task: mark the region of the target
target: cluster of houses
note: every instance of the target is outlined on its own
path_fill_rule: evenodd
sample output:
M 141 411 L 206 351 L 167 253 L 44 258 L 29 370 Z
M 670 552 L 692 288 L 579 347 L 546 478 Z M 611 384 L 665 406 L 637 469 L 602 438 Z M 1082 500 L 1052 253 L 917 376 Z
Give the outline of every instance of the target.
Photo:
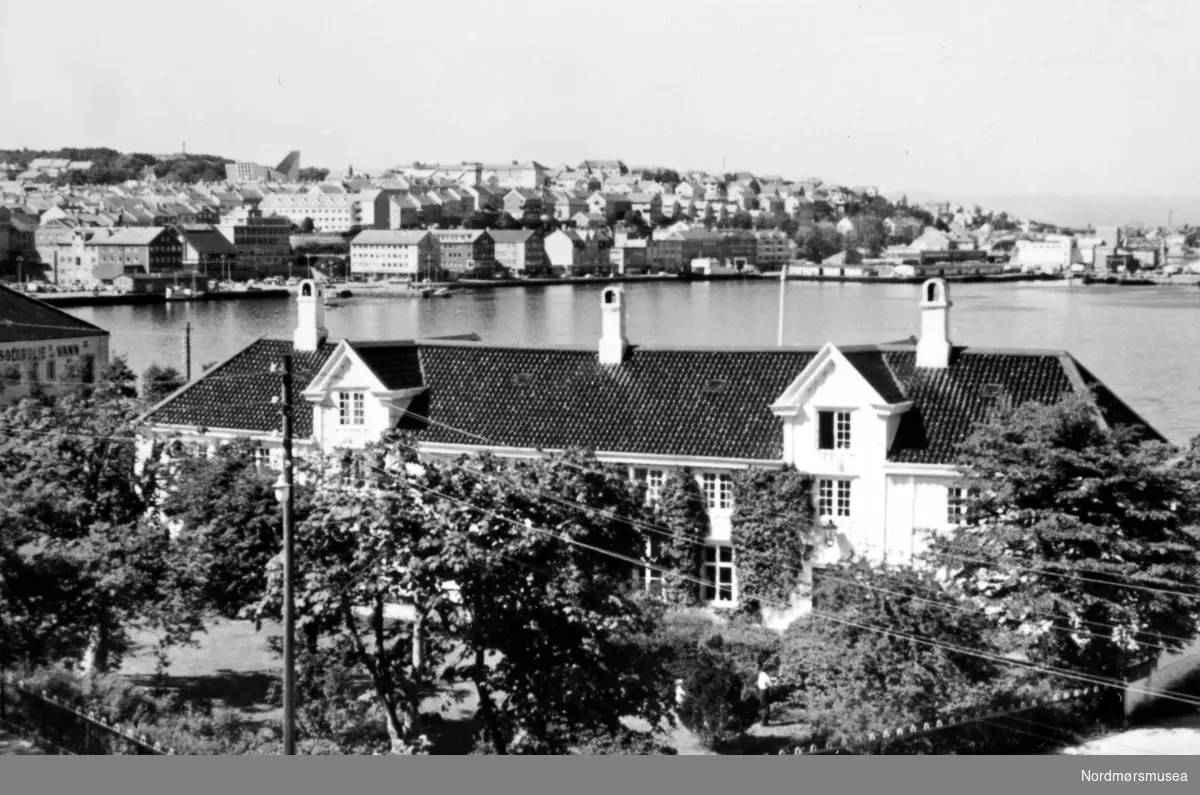
M 327 242 L 349 259 L 346 274 L 352 278 L 402 280 L 433 278 L 699 272 L 786 271 L 797 277 L 890 276 L 916 278 L 1022 271 L 1058 274 L 1082 270 L 1113 272 L 1184 265 L 1191 258 L 1182 235 L 1135 236 L 1119 228 L 1066 232 L 1026 221 L 995 227 L 982 210 L 935 201 L 911 208 L 882 201 L 888 217 L 878 218 L 879 190 L 869 186 L 850 187 L 743 172 L 723 175 L 631 168 L 619 160 L 592 160 L 549 168 L 532 161 L 507 163 L 410 164 L 369 176 L 348 171 L 316 182 L 299 180 L 299 152 L 292 152 L 274 169 L 247 163 L 230 164 L 226 182 L 177 185 L 146 178 L 113 185 L 69 185 L 47 179 L 91 164 L 42 158 L 0 182 L 0 268 L 10 280 L 42 280 L 67 287 L 145 289 L 179 277 L 232 279 L 290 275 L 298 245 L 313 239 Z M 838 241 L 838 251 L 822 259 L 798 248 L 814 232 Z M 865 229 L 881 227 L 887 246 L 867 245 Z

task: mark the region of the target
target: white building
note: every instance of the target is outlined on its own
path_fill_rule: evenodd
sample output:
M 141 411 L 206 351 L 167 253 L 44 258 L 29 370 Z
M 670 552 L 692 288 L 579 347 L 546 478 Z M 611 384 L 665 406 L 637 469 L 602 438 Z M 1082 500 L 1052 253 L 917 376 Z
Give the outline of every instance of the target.
M 350 244 L 350 271 L 352 275 L 370 278 L 394 278 L 414 280 L 428 278 L 438 265 L 438 241 L 428 231 L 366 230 L 354 237 Z
M 147 418 L 147 433 L 204 434 L 201 441 L 244 436 L 271 450 L 280 447 L 278 414 L 271 402 L 279 392 L 278 358 L 293 352 L 305 406 L 294 415 L 298 450 L 360 447 L 396 425 L 416 431 L 423 455 L 449 458 L 486 450 L 506 457 L 526 457 L 584 444 L 653 487 L 670 471 L 689 467 L 703 491 L 711 520 L 705 594 L 718 607 L 737 603 L 736 550 L 731 546 L 732 475 L 741 468 L 794 466 L 814 477 L 814 500 L 828 539 L 814 562 L 819 565 L 853 553 L 901 563 L 921 549 L 929 532 L 947 529 L 962 517 L 962 497 L 954 464 L 956 447 L 999 401 L 1056 403 L 1066 394 L 1096 388 L 1102 422 L 1130 422 L 1161 438 L 1066 352 L 953 347 L 949 335 L 951 305 L 946 282 L 935 278 L 921 286 L 919 342 L 867 346 L 738 350 L 668 349 L 629 345 L 623 288 L 609 285 L 601 293 L 601 328 L 597 345 L 578 348 L 522 348 L 456 340 L 355 342 L 327 340 L 320 284 L 303 282 L 299 298 L 299 320 L 293 339 L 261 339 L 162 402 Z
M 1051 235 L 1042 240 L 1020 240 L 1016 242 L 1010 261 L 1012 266 L 1026 272 L 1036 272 L 1054 274 L 1066 272 L 1074 264 L 1083 262 L 1083 258 L 1074 237 L 1062 235 Z
M 343 193 L 333 194 L 318 191 L 304 194 L 268 193 L 258 206 L 264 216 L 274 215 L 285 218 L 297 225 L 302 225 L 305 219 L 311 219 L 316 232 L 344 232 L 362 223 L 361 200 L 357 195 Z

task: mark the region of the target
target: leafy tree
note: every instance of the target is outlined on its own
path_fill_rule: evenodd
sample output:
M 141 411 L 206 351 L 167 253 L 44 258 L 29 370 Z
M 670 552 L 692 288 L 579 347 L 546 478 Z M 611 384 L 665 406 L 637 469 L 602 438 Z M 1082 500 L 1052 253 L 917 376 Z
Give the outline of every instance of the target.
M 313 219 L 306 216 L 300 223 L 299 228 L 300 233 L 305 234 L 312 234 L 315 229 L 315 225 Z
M 279 554 L 282 544 L 281 510 L 273 491 L 276 473 L 256 460 L 254 446 L 243 441 L 218 446 L 210 456 L 189 456 L 177 450 L 161 503 L 163 514 L 179 528 L 179 544 L 190 547 L 202 572 L 206 600 L 220 614 L 229 618 L 245 617 L 243 612 L 262 601 L 267 587 L 267 570 L 272 559 Z M 294 488 L 294 519 L 298 525 L 306 519 L 311 498 L 311 482 L 299 477 Z
M 629 523 L 643 514 L 623 472 L 600 465 L 591 455 L 570 451 L 560 456 L 513 463 L 484 457 L 473 470 L 461 465 L 445 475 L 440 491 L 456 499 L 439 503 L 435 514 L 446 524 L 447 560 L 456 577 L 464 609 L 454 633 L 474 657 L 463 671 L 477 686 L 486 734 L 499 754 L 526 735 L 548 748 L 570 746 L 593 733 L 618 734 L 623 716 L 641 716 L 657 727 L 665 716 L 669 682 L 656 656 L 646 653 L 630 639 L 651 629 L 648 618 L 627 595 L 631 563 L 640 557 L 644 541 Z M 492 667 L 484 664 L 489 653 L 501 657 Z
M 513 230 L 521 228 L 521 224 L 509 212 L 502 212 L 499 216 L 496 222 L 496 228 L 503 230 Z
M 732 542 L 737 551 L 737 578 L 741 590 L 774 603 L 787 604 L 800 585 L 804 566 L 815 547 L 814 530 L 816 511 L 812 497 L 813 479 L 789 467 L 785 469 L 749 469 L 734 476 L 734 509 L 732 517 Z M 756 613 L 760 606 L 757 598 L 743 599 L 743 609 Z
M 84 661 L 90 655 L 90 666 L 99 671 L 112 670 L 130 648 L 132 632 L 144 629 L 157 631 L 163 644 L 186 642 L 201 626 L 197 579 L 193 561 L 173 550 L 166 532 L 151 516 L 158 470 L 154 449 L 139 466 L 133 422 L 142 406 L 137 399 L 133 375 L 119 358 L 105 370 L 98 382 L 58 398 L 24 401 L 0 414 L 0 505 L 5 506 L 5 525 L 0 541 L 6 587 L 2 609 L 7 637 L 21 642 L 7 652 L 31 662 Z M 38 637 L 48 631 L 53 639 Z
M 327 178 L 331 170 L 323 168 L 307 167 L 301 169 L 299 173 L 299 179 L 302 181 L 308 181 L 319 182 Z
M 739 736 L 755 722 L 755 702 L 745 697 L 746 679 L 733 663 L 718 652 L 702 647 L 696 658 L 697 662 L 690 676 L 684 679 L 684 699 L 678 710 L 680 722 L 695 734 L 705 746 L 710 748 Z
M 728 222 L 728 226 L 735 229 L 739 229 L 748 230 L 752 228 L 754 224 L 754 220 L 750 213 L 744 210 L 739 210 L 730 217 Z
M 664 714 L 665 675 L 652 655 L 641 655 L 628 639 L 647 630 L 647 619 L 625 593 L 639 540 L 628 524 L 641 511 L 622 476 L 581 455 L 511 464 L 486 457 L 475 462 L 417 463 L 404 436 L 392 436 L 323 474 L 308 518 L 301 527 L 297 601 L 304 625 L 315 625 L 328 643 L 368 674 L 396 753 L 409 749 L 419 727 L 421 699 L 461 675 L 476 684 L 487 738 L 498 754 L 529 740 L 553 749 L 572 745 L 589 732 L 617 733 L 623 715 L 642 715 L 656 725 Z M 273 573 L 261 615 L 278 610 L 278 572 Z M 404 621 L 389 618 L 387 607 L 406 604 L 412 616 Z M 461 665 L 447 658 L 452 646 L 465 652 Z
M 814 612 L 793 623 L 784 634 L 780 666 L 776 680 L 792 707 L 802 710 L 820 742 L 843 741 L 916 723 L 932 722 L 945 715 L 983 709 L 1028 692 L 1027 672 L 970 653 L 994 654 L 1000 649 L 989 617 L 942 587 L 931 572 L 910 567 L 874 568 L 862 561 L 828 567 L 814 595 Z
M 703 545 L 710 533 L 710 524 L 703 495 L 692 471 L 685 468 L 670 471 L 665 475 L 658 499 L 653 508 L 653 521 L 664 530 L 663 537 L 654 540 L 660 549 L 660 555 L 650 563 L 664 569 L 664 598 L 668 603 L 683 606 L 695 605 L 701 600 L 697 580 L 701 579 L 703 563 Z
M 155 405 L 172 393 L 184 385 L 185 381 L 182 374 L 176 368 L 169 366 L 164 368 L 157 365 L 152 365 L 142 374 L 142 394 L 144 401 L 151 405 Z
M 934 539 L 930 561 L 946 570 L 964 592 L 996 606 L 1002 627 L 1031 629 L 1021 636 L 1021 648 L 1034 662 L 1105 677 L 1119 677 L 1162 647 L 1176 649 L 1195 635 L 1200 608 L 1200 539 L 1194 530 L 1200 511 L 1197 482 L 1200 460 L 1195 442 L 1184 454 L 1127 427 L 1106 428 L 1099 423 L 1095 402 L 1087 396 L 1072 396 L 1053 406 L 1032 403 L 999 409 L 962 444 L 958 465 L 970 497 L 966 523 L 949 535 Z
M 819 226 L 815 226 L 805 236 L 798 241 L 797 257 L 812 262 L 821 262 L 842 250 L 842 244 L 839 236 L 835 230 L 827 230 Z

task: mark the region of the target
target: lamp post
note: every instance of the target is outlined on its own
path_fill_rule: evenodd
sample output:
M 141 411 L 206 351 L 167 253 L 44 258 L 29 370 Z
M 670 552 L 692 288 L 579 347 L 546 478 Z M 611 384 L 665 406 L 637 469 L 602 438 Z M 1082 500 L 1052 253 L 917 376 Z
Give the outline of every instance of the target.
M 283 541 L 283 735 L 284 755 L 295 755 L 295 726 L 294 605 L 293 582 L 294 567 L 293 512 L 292 414 L 291 405 L 292 356 L 286 355 L 283 362 L 282 408 L 283 453 L 282 470 L 274 486 L 275 496 L 282 509 Z

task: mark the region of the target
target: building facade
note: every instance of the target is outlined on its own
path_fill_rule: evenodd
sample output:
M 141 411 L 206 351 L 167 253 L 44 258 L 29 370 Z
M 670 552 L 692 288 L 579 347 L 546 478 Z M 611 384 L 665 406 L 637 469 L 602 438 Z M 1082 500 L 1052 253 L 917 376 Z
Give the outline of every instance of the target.
M 110 235 L 102 237 L 98 236 L 86 242 L 85 247 L 96 251 L 95 277 L 100 281 L 109 282 L 119 275 L 137 273 L 174 273 L 183 269 L 183 247 L 181 237 L 174 229 L 162 227 L 129 227 L 116 230 Z
M 264 216 L 261 210 L 255 207 L 242 207 L 225 214 L 215 228 L 236 250 L 238 260 L 241 266 L 265 274 L 279 274 L 285 271 L 292 255 L 291 237 L 292 225 L 287 219 L 275 216 Z
M 437 239 L 438 247 L 439 266 L 442 271 L 454 277 L 469 273 L 483 271 L 491 271 L 495 264 L 495 243 L 490 234 L 482 230 L 458 229 L 431 230 L 431 234 Z
M 91 383 L 109 360 L 109 333 L 68 313 L 22 293 L 0 286 L 0 318 L 6 320 L 0 326 L 0 405 L 11 403 L 28 396 L 35 385 L 51 394 L 74 390 L 82 383 Z
M 534 230 L 522 230 L 492 230 L 488 232 L 494 242 L 494 257 L 497 265 L 521 276 L 532 276 L 545 275 L 549 270 L 543 236 Z
M 300 288 L 298 322 L 292 340 L 260 340 L 160 404 L 147 418 L 146 434 L 196 434 L 198 428 L 225 428 L 194 438 L 205 445 L 240 436 L 276 450 L 279 445 L 277 412 L 263 410 L 278 392 L 278 374 L 267 369 L 285 353 L 294 353 L 307 376 L 298 385 L 307 403 L 297 417 L 298 450 L 332 451 L 363 446 L 394 426 L 414 430 L 424 456 L 452 459 L 485 451 L 505 457 L 528 458 L 583 445 L 653 489 L 669 472 L 688 468 L 697 479 L 710 516 L 705 591 L 709 604 L 726 608 L 738 604 L 737 551 L 732 543 L 733 475 L 741 469 L 792 466 L 814 478 L 813 499 L 826 539 L 811 563 L 820 566 L 854 554 L 895 564 L 912 560 L 935 534 L 963 520 L 964 495 L 954 463 L 957 447 L 999 401 L 1057 403 L 1066 395 L 1094 392 L 1100 422 L 1132 426 L 1153 438 L 1162 438 L 1067 352 L 999 350 L 954 346 L 949 337 L 951 303 L 946 282 L 935 278 L 921 287 L 919 340 L 902 344 L 760 350 L 659 349 L 629 344 L 623 288 L 609 285 L 601 292 L 601 327 L 597 345 L 577 348 L 522 348 L 453 340 L 354 342 L 327 339 L 320 285 L 308 281 Z
M 410 231 L 392 230 L 366 230 L 355 237 L 350 244 L 350 271 L 352 276 L 373 279 L 387 278 L 394 279 L 421 280 L 434 278 L 438 267 L 438 240 L 430 232 L 419 230 Z

